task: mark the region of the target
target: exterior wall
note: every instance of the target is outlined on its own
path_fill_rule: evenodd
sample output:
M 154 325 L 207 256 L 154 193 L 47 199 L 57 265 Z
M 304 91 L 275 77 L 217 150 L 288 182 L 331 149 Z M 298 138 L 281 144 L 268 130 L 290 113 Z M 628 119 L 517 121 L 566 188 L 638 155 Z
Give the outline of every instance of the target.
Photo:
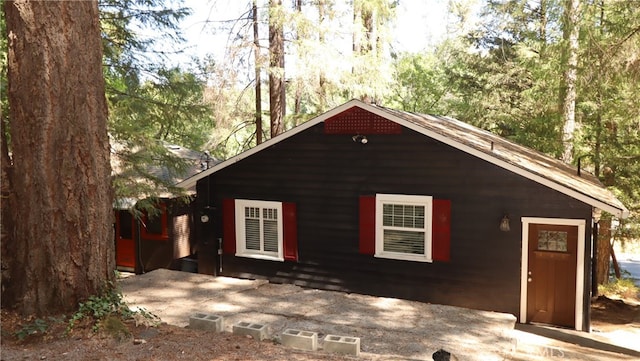
M 235 198 L 295 202 L 297 206 L 299 262 L 274 262 L 223 255 L 221 275 L 251 278 L 268 278 L 271 282 L 293 283 L 308 287 L 354 292 L 519 314 L 521 241 L 522 227 L 519 217 L 573 218 L 590 220 L 592 207 L 408 129 L 402 129 L 402 134 L 382 135 L 367 135 L 368 144 L 355 143 L 350 135 L 325 135 L 322 123 L 225 168 L 198 182 L 198 210 L 210 205 L 214 210 L 213 222 L 205 232 L 199 231 L 199 243 L 214 242 L 222 235 L 222 199 Z M 451 262 L 425 263 L 382 259 L 358 253 L 359 239 L 358 218 L 359 196 L 378 193 L 430 195 L 435 198 L 451 200 Z M 497 228 L 504 213 L 511 218 L 511 231 L 504 233 Z M 199 248 L 210 261 L 218 258 L 209 254 L 216 249 Z
M 137 273 L 142 273 L 161 268 L 176 268 L 175 260 L 195 254 L 195 248 L 192 205 L 183 203 L 180 199 L 162 199 L 163 212 L 156 221 L 162 226 L 156 229 L 162 231 L 159 233 L 151 233 L 143 231 L 145 221 L 134 220 L 132 226 L 132 236 L 133 249 L 126 249 L 132 254 L 126 254 L 132 259 L 133 265 L 127 264 L 123 265 L 116 262 L 116 266 L 124 270 L 132 269 Z M 118 251 L 119 227 L 117 224 L 115 233 L 116 245 Z

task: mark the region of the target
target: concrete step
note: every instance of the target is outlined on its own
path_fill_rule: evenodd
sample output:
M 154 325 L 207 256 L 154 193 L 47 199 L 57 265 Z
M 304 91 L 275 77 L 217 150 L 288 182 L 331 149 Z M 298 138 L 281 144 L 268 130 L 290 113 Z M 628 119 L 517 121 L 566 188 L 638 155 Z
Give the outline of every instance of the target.
M 627 360 L 639 360 L 640 352 L 605 343 L 595 340 L 593 335 L 587 333 L 541 326 L 529 325 L 517 325 L 510 335 L 514 338 L 515 347 L 507 359 L 513 361 L 563 360 L 600 361 Z

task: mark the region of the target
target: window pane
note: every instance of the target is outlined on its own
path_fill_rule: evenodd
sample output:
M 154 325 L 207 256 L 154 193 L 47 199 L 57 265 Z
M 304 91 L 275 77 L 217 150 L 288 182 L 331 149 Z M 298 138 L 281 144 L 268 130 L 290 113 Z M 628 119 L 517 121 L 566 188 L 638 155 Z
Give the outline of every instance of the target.
M 246 249 L 252 250 L 261 250 L 260 243 L 260 221 L 257 219 L 246 218 L 245 223 L 246 247 Z
M 149 234 L 161 235 L 163 234 L 162 221 L 162 215 L 157 215 L 153 216 L 149 216 L 147 219 L 146 226 L 146 232 Z
M 263 210 L 263 218 L 266 220 L 277 220 L 277 209 L 265 208 Z
M 119 215 L 120 237 L 124 239 L 133 239 L 133 215 L 129 211 L 125 210 L 124 211 L 120 210 Z
M 567 232 L 561 231 L 538 231 L 538 250 L 550 251 L 563 252 L 567 252 Z
M 392 226 L 393 224 L 393 206 L 390 204 L 383 204 L 383 225 L 386 226 Z
M 278 229 L 277 225 L 278 225 L 277 221 L 265 219 L 263 224 L 264 226 L 264 251 L 269 252 L 278 252 Z
M 412 228 L 425 229 L 425 207 L 423 206 L 392 204 L 383 204 L 383 226 L 386 227 Z
M 383 249 L 386 252 L 393 252 L 424 255 L 425 251 L 425 233 L 423 232 L 408 231 L 392 230 L 384 230 Z

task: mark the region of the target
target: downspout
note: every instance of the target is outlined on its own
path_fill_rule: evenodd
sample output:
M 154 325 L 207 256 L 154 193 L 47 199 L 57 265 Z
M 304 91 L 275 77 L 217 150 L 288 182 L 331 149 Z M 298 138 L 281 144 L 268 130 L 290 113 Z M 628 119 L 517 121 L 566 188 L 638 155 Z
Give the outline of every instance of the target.
M 219 238 L 217 239 L 218 243 L 218 266 L 219 264 L 218 270 L 218 274 L 215 275 L 221 275 L 223 271 L 223 253 L 222 242 L 223 242 L 222 238 Z
M 598 256 L 597 258 L 598 242 L 598 223 L 594 220 L 592 224 L 592 253 L 591 276 L 591 293 L 592 297 L 598 297 L 598 287 L 596 271 L 598 266 L 597 262 Z

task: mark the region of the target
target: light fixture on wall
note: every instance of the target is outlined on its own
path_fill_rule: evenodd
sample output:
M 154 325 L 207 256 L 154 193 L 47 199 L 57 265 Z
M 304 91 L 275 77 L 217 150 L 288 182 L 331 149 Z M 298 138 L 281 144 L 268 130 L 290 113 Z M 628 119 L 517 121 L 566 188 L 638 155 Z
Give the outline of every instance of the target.
M 501 220 L 499 227 L 500 230 L 504 232 L 509 232 L 510 230 L 510 220 L 508 215 L 506 214 L 505 213 L 503 217 Z
M 602 210 L 594 207 L 592 211 L 592 217 L 594 222 L 597 223 L 598 223 L 601 218 L 602 212 Z
M 367 137 L 363 135 L 357 134 L 352 137 L 352 140 L 357 143 L 366 144 L 368 143 L 368 141 Z

